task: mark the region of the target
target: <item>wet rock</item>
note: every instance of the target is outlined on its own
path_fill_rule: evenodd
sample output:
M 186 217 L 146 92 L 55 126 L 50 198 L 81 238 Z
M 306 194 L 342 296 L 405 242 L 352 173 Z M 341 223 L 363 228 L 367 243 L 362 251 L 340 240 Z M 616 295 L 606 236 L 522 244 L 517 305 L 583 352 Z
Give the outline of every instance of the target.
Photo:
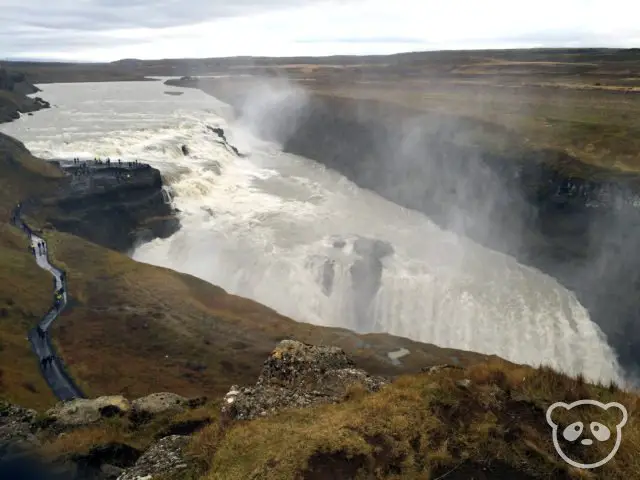
M 118 415 L 126 415 L 131 409 L 131 405 L 129 401 L 121 395 L 116 396 L 105 396 L 94 399 L 76 399 L 69 402 L 60 403 L 46 412 L 47 416 L 52 420 L 54 427 L 63 429 L 86 425 L 96 422 L 103 418 Z
M 227 143 L 227 140 L 223 129 L 219 127 L 212 127 L 207 125 L 207 129 L 213 133 L 214 133 L 226 143 Z
M 379 327 L 371 324 L 371 306 L 381 284 L 383 267 L 382 259 L 394 253 L 394 249 L 389 243 L 376 239 L 360 237 L 353 242 L 353 251 L 358 257 L 351 266 L 349 271 L 354 289 L 354 303 L 357 331 L 364 331 Z
M 187 467 L 187 463 L 184 458 L 183 453 L 183 449 L 189 440 L 189 437 L 177 435 L 173 435 L 164 438 L 149 448 L 138 460 L 133 467 L 126 469 L 118 478 L 118 480 L 150 480 L 158 476 L 165 476 L 171 474 L 176 474 Z
M 323 292 L 326 296 L 330 296 L 332 292 L 333 288 L 333 284 L 335 276 L 335 268 L 334 261 L 328 260 L 323 264 L 322 275 L 322 286 Z
M 181 148 L 182 153 L 184 156 L 188 156 L 190 152 L 190 151 L 187 145 L 182 145 Z
M 370 392 L 377 391 L 389 381 L 385 378 L 368 375 L 365 371 L 356 368 L 353 362 L 342 349 L 335 347 L 310 345 L 290 340 L 284 340 L 278 344 L 276 348 L 265 362 L 261 373 L 255 386 L 241 388 L 234 385 L 224 398 L 222 409 L 223 417 L 234 419 L 248 419 L 272 415 L 285 408 L 299 408 L 325 403 L 335 403 L 342 400 L 354 384 L 361 384 Z

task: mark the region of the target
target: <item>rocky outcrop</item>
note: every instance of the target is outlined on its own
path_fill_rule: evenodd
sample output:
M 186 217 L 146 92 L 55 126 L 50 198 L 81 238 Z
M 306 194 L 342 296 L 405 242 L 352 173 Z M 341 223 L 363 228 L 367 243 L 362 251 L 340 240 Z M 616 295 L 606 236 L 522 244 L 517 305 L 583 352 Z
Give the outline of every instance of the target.
M 38 414 L 34 410 L 26 409 L 15 405 L 4 403 L 0 401 L 0 457 L 3 457 L 13 452 L 22 450 L 37 446 L 40 443 L 34 434 L 34 423 Z
M 188 468 L 188 461 L 184 458 L 183 451 L 190 437 L 178 435 L 172 435 L 164 438 L 149 448 L 137 461 L 134 466 L 124 471 L 118 478 L 118 480 L 149 480 L 160 477 L 166 478 L 171 475 L 174 478 L 182 478 L 179 473 Z
M 189 440 L 189 435 L 208 423 L 205 418 L 192 418 L 190 423 L 200 422 L 199 428 L 186 428 L 188 421 L 170 421 L 179 413 L 203 406 L 204 398 L 187 399 L 169 392 L 160 392 L 130 401 L 119 395 L 61 402 L 43 414 L 11 404 L 0 402 L 0 478 L 30 478 L 41 480 L 104 480 L 150 478 L 177 472 L 176 478 L 181 478 L 179 473 L 188 466 L 182 454 L 182 450 Z M 137 431 L 144 438 L 150 421 L 156 421 L 154 439 L 147 449 L 139 450 L 133 443 L 114 441 L 99 442 L 88 447 L 79 445 L 79 451 L 65 449 L 63 455 L 46 453 L 47 445 L 65 436 L 101 428 L 109 429 L 117 425 L 128 425 L 127 429 L 133 437 Z M 181 430 L 183 434 L 165 433 L 172 430 Z
M 344 351 L 336 347 L 307 345 L 297 341 L 285 340 L 280 342 L 265 362 L 257 383 L 251 387 L 243 387 L 233 386 L 225 397 L 222 408 L 224 418 L 243 420 L 272 415 L 286 408 L 298 408 L 329 403 L 342 401 L 354 385 L 360 385 L 370 392 L 376 391 L 389 382 L 386 378 L 367 375 L 365 371 L 355 368 L 353 361 L 347 357 Z
M 219 127 L 212 127 L 207 124 L 207 130 L 212 133 L 216 134 L 220 139 L 221 143 L 227 148 L 231 150 L 235 155 L 242 158 L 246 157 L 246 154 L 241 153 L 235 146 L 230 144 L 227 139 L 225 133 L 223 129 Z
M 104 418 L 127 415 L 131 410 L 131 403 L 121 395 L 115 396 L 105 396 L 92 399 L 77 399 L 67 402 L 62 402 L 46 412 L 48 420 L 56 430 L 62 430 L 84 426 L 97 422 Z
M 190 408 L 194 408 L 202 404 L 201 399 L 189 399 L 173 393 L 162 392 L 153 394 L 130 401 L 121 395 L 109 396 L 104 396 L 92 399 L 77 399 L 66 402 L 61 402 L 46 412 L 46 424 L 56 430 L 67 430 L 96 423 L 106 418 L 118 416 L 128 416 L 137 423 L 147 421 L 160 414 L 175 414 Z
M 33 98 L 26 96 L 40 91 L 39 89 L 27 82 L 24 74 L 0 68 L 0 123 L 11 121 L 20 117 L 20 113 L 30 113 L 41 109 L 50 107 L 49 103 L 39 97 Z
M 172 412 L 176 413 L 185 410 L 189 404 L 189 399 L 173 393 L 163 392 L 161 393 L 156 393 L 137 399 L 132 402 L 133 416 L 140 418 L 149 418 L 162 413 Z
M 96 165 L 92 163 L 83 166 L 62 164 L 63 168 L 70 174 L 56 194 L 28 205 L 26 213 L 40 219 L 53 228 L 79 236 L 98 244 L 122 252 L 128 252 L 141 242 L 149 241 L 155 238 L 166 238 L 176 232 L 180 227 L 179 221 L 164 189 L 161 173 L 156 169 L 144 164 L 137 164 L 130 166 L 113 162 L 108 166 L 104 164 Z

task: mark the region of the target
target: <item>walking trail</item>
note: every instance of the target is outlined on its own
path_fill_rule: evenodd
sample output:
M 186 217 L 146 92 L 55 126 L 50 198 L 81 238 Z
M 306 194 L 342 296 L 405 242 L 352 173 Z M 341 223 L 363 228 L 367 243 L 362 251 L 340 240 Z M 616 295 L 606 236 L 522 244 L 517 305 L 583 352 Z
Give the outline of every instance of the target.
M 52 324 L 67 306 L 68 301 L 66 276 L 64 272 L 51 264 L 48 254 L 48 247 L 46 241 L 34 233 L 21 217 L 22 204 L 17 205 L 12 219 L 14 224 L 29 236 L 31 247 L 37 263 L 41 268 L 50 272 L 54 278 L 54 295 L 52 307 L 40 321 L 36 327 L 29 331 L 28 338 L 35 354 L 38 358 L 42 374 L 55 395 L 59 400 L 66 401 L 76 398 L 84 398 L 83 394 L 66 371 L 61 360 L 57 355 L 52 345 L 49 330 Z M 56 303 L 56 294 L 60 294 L 59 299 Z

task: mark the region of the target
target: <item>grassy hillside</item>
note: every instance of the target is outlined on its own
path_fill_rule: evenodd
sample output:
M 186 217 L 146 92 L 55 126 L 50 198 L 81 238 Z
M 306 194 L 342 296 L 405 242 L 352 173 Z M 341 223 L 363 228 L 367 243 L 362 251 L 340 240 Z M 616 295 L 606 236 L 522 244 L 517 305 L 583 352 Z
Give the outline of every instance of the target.
M 196 427 L 180 457 L 181 468 L 156 477 L 164 480 L 327 479 L 452 479 L 456 480 L 521 479 L 624 480 L 637 477 L 640 471 L 636 453 L 640 442 L 640 425 L 636 417 L 640 402 L 636 393 L 622 391 L 615 385 L 592 385 L 579 378 L 569 378 L 549 369 L 515 365 L 496 358 L 465 368 L 436 367 L 422 373 L 402 376 L 375 393 L 369 393 L 363 384 L 351 384 L 337 403 L 288 409 L 250 421 L 235 420 L 219 399 L 187 411 L 161 414 L 144 423 L 135 422 L 130 416 L 113 417 L 57 435 L 54 431 L 41 433 L 44 455 L 53 458 L 68 455 L 89 455 L 108 445 L 121 444 L 144 450 L 170 432 L 185 428 Z M 583 399 L 592 399 L 602 403 L 617 402 L 626 409 L 629 418 L 621 427 L 620 448 L 607 465 L 589 470 L 575 468 L 564 461 L 554 448 L 551 424 L 547 423 L 547 409 L 556 402 L 572 403 Z M 616 427 L 624 417 L 620 409 L 587 406 L 570 410 L 556 409 L 550 417 L 560 433 L 558 443 L 569 458 L 579 463 L 594 463 L 606 457 L 617 440 Z M 594 421 L 611 430 L 612 435 L 589 446 L 563 440 L 562 430 L 577 421 L 586 422 L 581 438 L 595 438 L 589 429 Z M 294 384 L 292 396 L 304 391 L 303 382 L 297 382 L 305 367 L 296 361 L 273 373 L 286 384 Z M 273 360 L 283 353 L 276 348 L 270 355 Z
M 342 404 L 286 411 L 274 417 L 222 426 L 212 424 L 193 438 L 190 450 L 194 463 L 199 461 L 207 479 L 333 479 L 337 478 L 380 479 L 566 479 L 625 479 L 637 477 L 640 473 L 636 452 L 640 442 L 640 429 L 636 416 L 640 401 L 636 395 L 619 391 L 615 386 L 598 386 L 587 384 L 581 379 L 571 379 L 545 368 L 537 369 L 496 361 L 473 366 L 466 370 L 441 369 L 435 372 L 403 377 L 373 395 L 354 388 L 348 400 Z M 554 450 L 550 426 L 546 423 L 546 409 L 557 400 L 569 403 L 585 398 L 607 402 L 618 401 L 628 410 L 629 420 L 622 430 L 623 438 L 619 452 L 607 465 L 590 471 L 575 468 L 565 463 Z M 574 421 L 598 421 L 610 428 L 620 422 L 615 409 L 603 411 L 595 407 L 576 416 L 574 411 L 560 411 L 552 419 L 562 425 L 568 425 Z M 570 458 L 585 463 L 597 462 L 608 454 L 615 440 L 615 433 L 608 441 L 596 442 L 592 449 L 560 441 Z

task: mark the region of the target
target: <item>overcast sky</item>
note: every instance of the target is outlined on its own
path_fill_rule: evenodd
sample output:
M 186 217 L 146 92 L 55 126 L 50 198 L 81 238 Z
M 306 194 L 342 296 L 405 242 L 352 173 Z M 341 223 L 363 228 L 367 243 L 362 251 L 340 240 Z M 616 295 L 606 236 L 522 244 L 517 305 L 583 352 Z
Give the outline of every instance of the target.
M 640 47 L 640 0 L 482 0 L 115 0 L 0 0 L 0 58 L 30 58 L 84 61 L 110 61 L 125 58 L 145 59 L 215 57 L 242 55 L 263 56 L 329 55 L 336 54 L 383 54 L 407 51 L 451 49 L 546 47 Z

